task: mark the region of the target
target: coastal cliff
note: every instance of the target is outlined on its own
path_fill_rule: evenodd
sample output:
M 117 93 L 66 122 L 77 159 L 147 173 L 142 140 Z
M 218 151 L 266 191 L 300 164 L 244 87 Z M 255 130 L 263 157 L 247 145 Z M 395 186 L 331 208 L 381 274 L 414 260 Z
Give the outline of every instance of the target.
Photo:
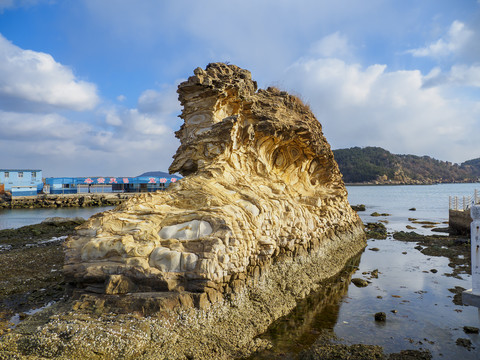
M 262 347 L 261 341 L 255 337 L 266 330 L 273 321 L 293 309 L 298 301 L 321 287 L 322 281 L 338 273 L 366 244 L 362 221 L 347 201 L 347 193 L 339 170 L 320 124 L 309 109 L 296 97 L 274 88 L 258 90 L 248 71 L 233 65 L 214 63 L 203 69 L 197 68 L 189 79 L 178 86 L 184 124 L 176 134 L 181 144 L 168 171 L 181 173 L 185 177 L 162 192 L 141 194 L 124 202 L 114 209 L 94 216 L 77 228 L 77 232 L 65 241 L 66 256 L 64 270 L 66 281 L 76 288 L 70 310 L 59 316 L 55 316 L 39 331 L 18 340 L 13 335 L 11 347 L 26 354 L 34 348 L 37 353 L 93 358 L 99 354 L 105 358 L 134 358 L 142 353 L 142 358 L 210 358 L 213 352 L 218 359 L 245 356 Z M 125 338 L 112 335 L 112 327 L 117 334 L 130 333 Z M 111 317 L 112 313 L 127 313 L 120 317 Z

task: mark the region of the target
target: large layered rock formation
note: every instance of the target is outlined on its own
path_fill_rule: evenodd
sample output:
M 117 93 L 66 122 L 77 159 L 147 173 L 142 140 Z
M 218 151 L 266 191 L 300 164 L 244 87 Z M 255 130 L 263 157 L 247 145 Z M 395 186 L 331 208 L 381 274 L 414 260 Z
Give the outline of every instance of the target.
M 336 269 L 324 270 L 324 277 L 340 269 L 347 259 L 362 249 L 365 244 L 361 221 L 348 204 L 346 190 L 330 147 L 322 133 L 321 126 L 312 113 L 298 98 L 273 88 L 259 91 L 249 72 L 233 65 L 216 63 L 194 70 L 194 76 L 179 85 L 178 91 L 183 110 L 181 117 L 185 122 L 176 134 L 181 142 L 169 171 L 180 173 L 186 177 L 163 192 L 142 194 L 123 203 L 115 209 L 93 217 L 79 228 L 77 234 L 67 239 L 65 273 L 68 280 L 87 290 L 107 294 L 167 292 L 178 294 L 183 305 L 196 305 L 201 308 L 232 298 L 267 279 L 275 277 L 276 266 L 315 258 L 320 263 L 334 256 Z

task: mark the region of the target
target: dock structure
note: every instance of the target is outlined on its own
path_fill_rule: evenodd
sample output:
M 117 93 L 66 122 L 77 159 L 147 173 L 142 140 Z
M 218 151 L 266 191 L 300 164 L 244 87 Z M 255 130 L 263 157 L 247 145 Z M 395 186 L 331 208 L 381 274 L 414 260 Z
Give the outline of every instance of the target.
M 471 205 L 471 215 L 472 219 L 471 228 L 471 258 L 472 280 L 472 289 L 467 290 L 462 293 L 462 300 L 464 304 L 469 305 L 476 306 L 479 310 L 479 317 L 480 315 L 480 205 Z
M 474 204 L 480 204 L 480 198 L 479 191 L 475 188 L 473 196 L 463 196 L 461 199 L 457 196 L 449 196 L 449 210 L 461 211 L 465 211 L 469 210 L 471 205 Z
M 480 205 L 480 198 L 479 191 L 475 188 L 473 196 L 465 196 L 461 197 L 455 196 L 449 196 L 449 227 L 451 235 L 466 235 L 470 234 L 472 220 L 471 213 L 471 207 L 475 205 Z

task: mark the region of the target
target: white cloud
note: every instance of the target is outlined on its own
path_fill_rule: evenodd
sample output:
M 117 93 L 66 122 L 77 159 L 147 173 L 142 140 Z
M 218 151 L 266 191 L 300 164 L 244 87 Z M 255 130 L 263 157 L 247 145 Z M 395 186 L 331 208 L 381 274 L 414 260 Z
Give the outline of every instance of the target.
M 176 92 L 177 84 L 182 81 L 178 80 L 173 86 L 163 86 L 161 90 L 159 91 L 151 89 L 146 90 L 140 95 L 137 106 L 140 111 L 146 113 L 163 113 L 180 112 L 181 107 L 178 100 L 178 96 Z
M 163 118 L 152 115 L 139 112 L 137 109 L 129 109 L 122 114 L 125 120 L 126 125 L 130 129 L 135 130 L 136 135 L 147 135 L 151 136 L 164 135 L 173 135 L 172 129 L 165 125 Z
M 307 59 L 299 61 L 287 69 L 287 80 L 290 84 L 300 82 L 302 90 L 300 93 L 304 96 L 308 96 L 315 93 L 316 97 L 320 97 L 331 104 L 342 104 L 346 102 L 351 104 L 362 103 L 368 98 L 371 90 L 371 86 L 384 71 L 386 65 L 375 65 L 368 67 L 364 72 L 358 64 L 349 65 L 342 60 L 333 58 L 323 58 L 321 59 Z
M 29 110 L 34 111 L 42 111 L 46 108 L 61 108 L 79 111 L 93 109 L 99 100 L 95 84 L 79 80 L 75 76 L 71 69 L 55 61 L 51 55 L 45 53 L 22 49 L 12 44 L 0 34 L 0 108 L 21 111 Z
M 355 146 L 381 146 L 393 152 L 423 155 L 427 154 L 440 159 L 458 162 L 467 160 L 465 153 L 480 153 L 480 144 L 470 141 L 470 133 L 480 130 L 474 119 L 480 117 L 480 106 L 475 107 L 474 104 L 448 97 L 439 87 L 423 87 L 424 78 L 420 71 L 387 71 L 386 65 L 374 65 L 364 68 L 357 64 L 350 64 L 338 59 L 303 59 L 289 68 L 286 74 L 288 86 L 304 96 L 323 126 L 326 135 L 333 148 L 339 148 Z M 461 77 L 463 73 L 459 70 L 457 75 Z
M 480 65 L 469 65 L 460 64 L 458 65 L 453 65 L 448 72 L 443 72 L 437 67 L 433 69 L 428 75 L 424 77 L 424 87 L 440 86 L 447 87 L 480 87 Z
M 316 55 L 322 57 L 338 57 L 343 58 L 351 55 L 351 47 L 348 41 L 347 37 L 341 34 L 338 31 L 334 33 L 324 37 L 320 40 L 312 44 L 311 48 L 311 52 Z
M 70 141 L 90 131 L 90 126 L 83 123 L 75 123 L 57 114 L 29 114 L 9 112 L 0 111 L 0 139 L 17 141 L 40 142 L 50 139 L 60 139 L 66 141 Z
M 468 29 L 465 24 L 457 20 L 455 20 L 451 25 L 449 30 L 445 37 L 445 39 L 441 38 L 425 47 L 409 50 L 407 51 L 414 56 L 421 57 L 431 56 L 429 57 L 441 57 L 455 54 L 464 49 L 464 48 L 471 40 L 474 34 L 472 30 Z
M 455 65 L 451 67 L 450 76 L 450 83 L 458 85 L 480 87 L 480 66 L 478 65 L 466 66 L 468 65 Z
M 118 115 L 116 110 L 114 109 L 108 109 L 110 110 L 105 111 L 105 120 L 108 125 L 119 126 L 120 126 L 124 123 Z

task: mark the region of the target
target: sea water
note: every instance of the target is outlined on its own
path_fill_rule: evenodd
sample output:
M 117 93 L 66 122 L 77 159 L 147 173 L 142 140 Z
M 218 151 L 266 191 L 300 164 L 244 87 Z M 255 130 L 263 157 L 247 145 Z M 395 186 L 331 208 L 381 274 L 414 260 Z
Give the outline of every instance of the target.
M 392 231 L 411 231 L 406 228 L 407 225 L 416 227 L 415 231 L 422 234 L 431 234 L 431 230 L 423 228 L 419 225 L 412 224 L 409 219 L 416 219 L 420 221 L 426 221 L 437 222 L 439 227 L 446 227 L 446 224 L 440 225 L 448 221 L 449 207 L 449 197 L 458 196 L 460 205 L 462 197 L 473 197 L 475 189 L 480 190 L 480 183 L 466 183 L 464 184 L 409 185 L 367 186 L 347 186 L 348 198 L 351 205 L 363 204 L 367 207 L 365 212 L 358 212 L 364 223 L 371 222 L 377 222 L 380 220 L 389 222 L 387 228 Z M 370 215 L 375 212 L 382 214 L 389 214 L 389 216 L 385 216 L 375 217 Z
M 111 205 L 106 207 L 96 207 L 74 208 L 48 208 L 26 209 L 0 209 L 0 230 L 18 228 L 23 226 L 37 224 L 49 217 L 66 217 L 71 218 L 76 217 L 80 217 L 87 219 L 91 216 L 99 212 L 102 212 L 113 208 Z
M 407 349 L 429 350 L 434 359 L 480 359 L 480 334 L 466 334 L 463 330 L 464 326 L 480 327 L 480 311 L 473 306 L 456 305 L 453 301 L 454 294 L 448 290 L 458 286 L 466 289 L 471 288 L 471 277 L 468 273 L 457 277 L 448 276 L 452 273 L 448 258 L 423 255 L 416 247 L 417 243 L 397 241 L 390 236 L 385 240 L 369 239 L 367 247 L 354 267 L 349 266 L 335 279 L 331 280 L 322 291 L 310 295 L 304 300 L 288 315 L 277 320 L 262 337 L 269 339 L 273 346 L 270 350 L 254 355 L 251 359 L 295 359 L 301 351 L 309 348 L 316 340 L 317 335 L 326 330 L 333 331 L 339 343 L 381 345 L 387 354 Z M 425 234 L 432 234 L 430 229 L 415 224 L 408 218 L 441 223 L 448 220 L 449 196 L 472 196 L 475 189 L 480 189 L 480 184 L 442 184 L 438 185 L 406 186 L 348 186 L 349 200 L 352 205 L 365 204 L 366 211 L 358 213 L 364 222 L 384 221 L 389 233 L 402 230 L 412 231 L 405 226 L 419 226 L 414 231 Z M 367 287 L 359 288 L 349 282 L 352 277 L 367 278 L 371 282 Z M 373 315 L 378 312 L 385 312 L 388 319 L 383 323 L 376 322 Z M 471 340 L 472 348 L 468 349 L 457 344 L 458 338 Z M 364 274 L 378 269 L 378 278 L 370 278 Z M 370 216 L 373 212 L 391 214 L 380 217 Z

